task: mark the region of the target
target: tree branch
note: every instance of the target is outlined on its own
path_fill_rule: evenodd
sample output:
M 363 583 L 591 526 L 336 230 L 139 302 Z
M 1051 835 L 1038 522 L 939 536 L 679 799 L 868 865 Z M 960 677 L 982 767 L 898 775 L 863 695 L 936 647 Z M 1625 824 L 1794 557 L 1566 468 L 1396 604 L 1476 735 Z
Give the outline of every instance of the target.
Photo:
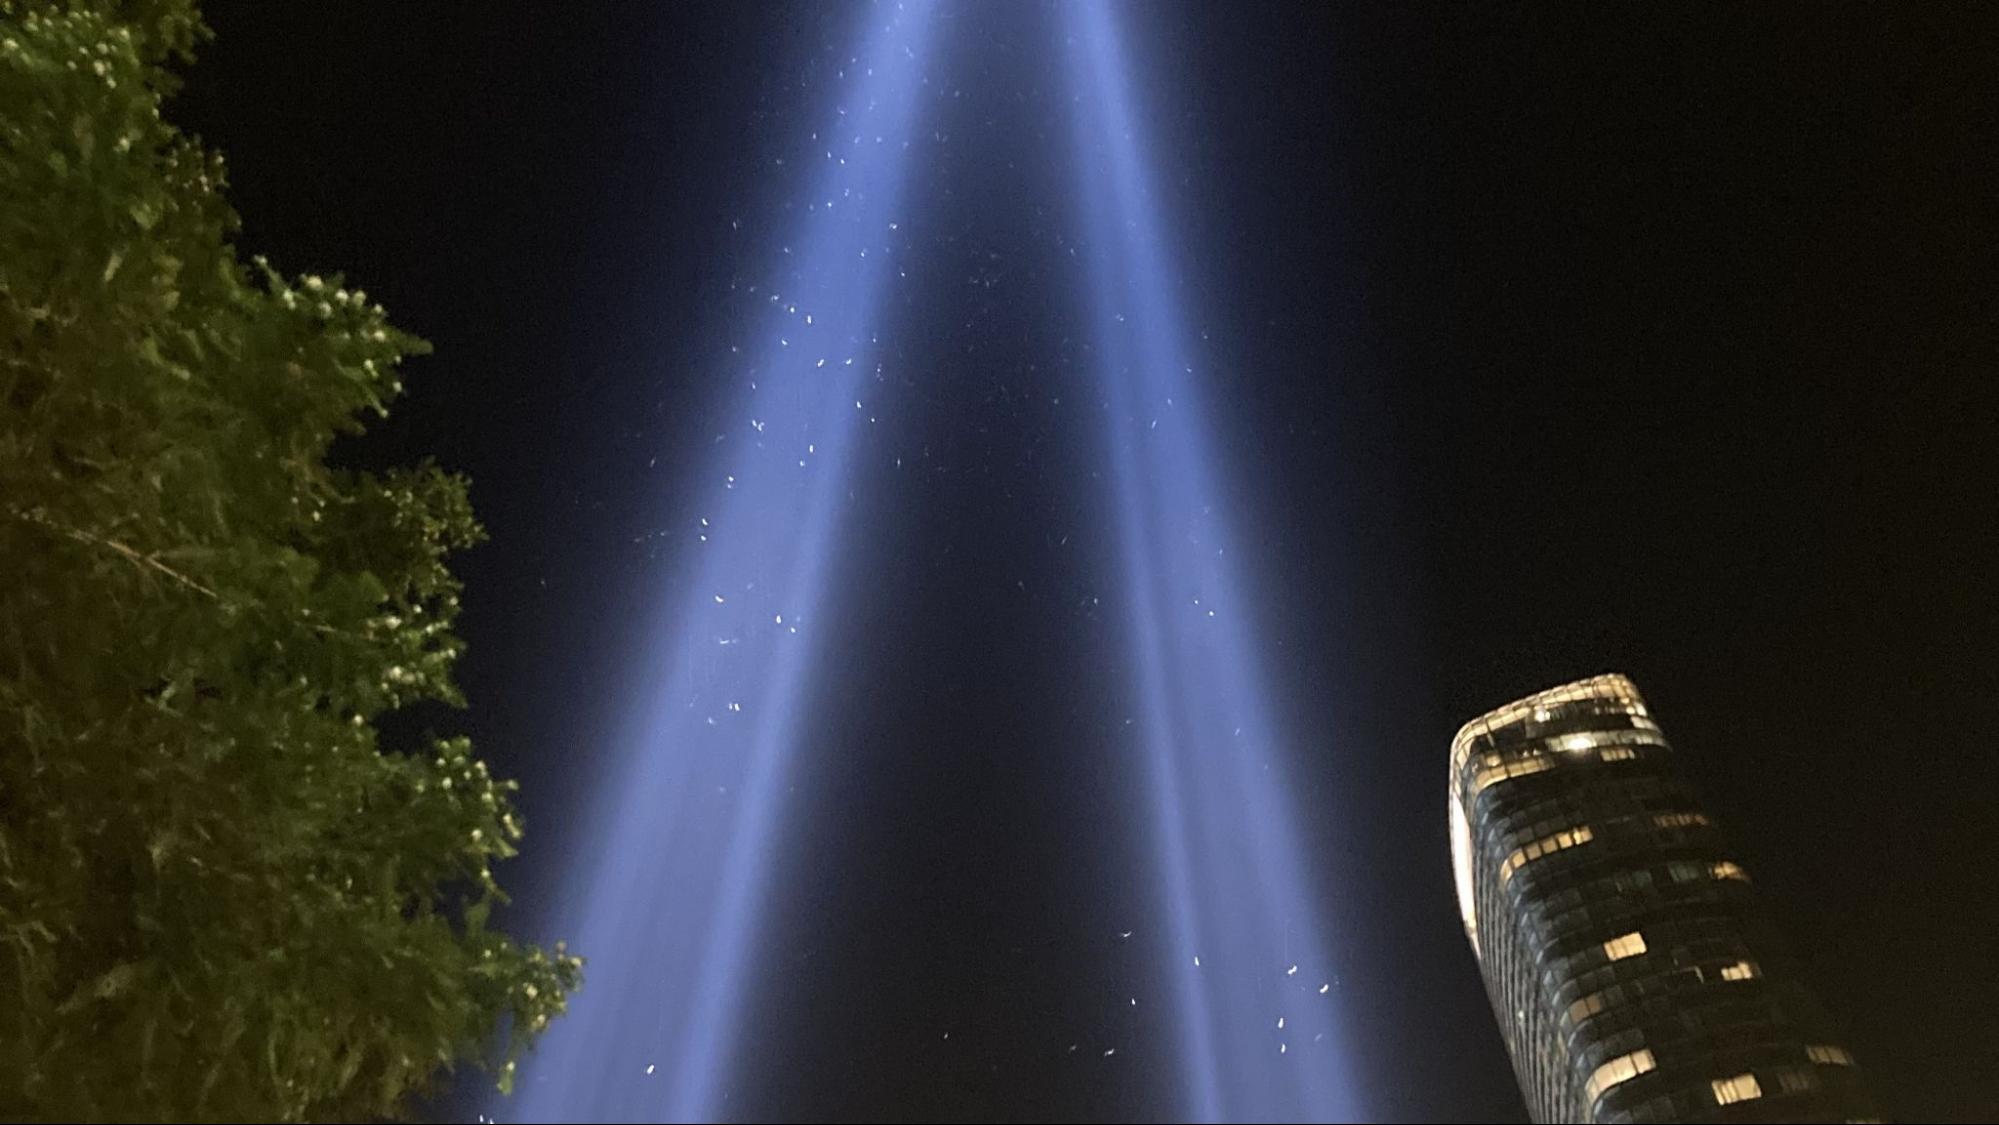
M 26 511 L 10 507 L 8 511 L 18 519 L 47 529 L 79 542 L 109 550 L 144 568 L 150 568 L 184 586 L 213 599 L 220 600 L 217 592 L 193 578 L 161 562 L 156 556 L 142 553 L 121 542 L 103 537 L 87 531 L 56 522 L 38 510 Z

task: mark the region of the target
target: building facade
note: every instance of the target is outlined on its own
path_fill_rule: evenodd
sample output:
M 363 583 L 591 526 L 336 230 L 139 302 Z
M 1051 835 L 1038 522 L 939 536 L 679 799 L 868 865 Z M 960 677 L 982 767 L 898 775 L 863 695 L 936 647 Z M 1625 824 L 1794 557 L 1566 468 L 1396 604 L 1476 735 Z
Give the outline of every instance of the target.
M 1845 1121 L 1878 1119 L 1850 1054 L 1832 1033 L 1830 1019 L 1803 987 L 1778 937 L 1757 909 L 1754 887 L 1674 763 L 1670 747 L 1630 679 L 1606 675 L 1556 687 L 1497 709 L 1466 724 L 1452 742 L 1449 810 L 1456 887 L 1463 920 L 1531 1114 L 1542 1122 Z

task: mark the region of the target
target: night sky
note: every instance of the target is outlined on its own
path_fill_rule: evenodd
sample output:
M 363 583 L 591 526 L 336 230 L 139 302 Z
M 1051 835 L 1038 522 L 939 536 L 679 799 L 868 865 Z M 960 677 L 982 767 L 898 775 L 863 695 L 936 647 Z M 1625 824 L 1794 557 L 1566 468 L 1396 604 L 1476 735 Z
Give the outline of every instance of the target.
M 1632 674 L 1693 771 L 1894 1118 L 1973 1120 L 1999 1115 L 1999 848 L 1993 837 L 1999 777 L 1999 518 L 1996 19 L 1990 7 L 1372 8 L 1146 4 L 1124 19 L 1200 343 L 1274 704 L 1300 738 L 1291 790 L 1323 885 L 1364 1099 L 1384 1119 L 1522 1120 L 1520 1102 L 1453 904 L 1445 820 L 1447 742 L 1460 722 L 1525 693 L 1603 670 Z M 910 190 L 924 217 L 919 274 L 891 295 L 900 398 L 855 467 L 853 554 L 843 566 L 752 984 L 733 1113 L 744 1118 L 1131 1119 L 1171 1113 L 1167 1007 L 1151 997 L 1145 806 L 1116 747 L 1122 643 L 1088 372 L 1075 341 L 1089 330 L 1049 5 L 950 3 L 936 44 L 951 90 L 930 104 Z M 345 458 L 382 465 L 429 455 L 467 473 L 491 542 L 463 556 L 465 729 L 498 772 L 522 779 L 530 855 L 504 874 L 528 930 L 577 849 L 663 581 L 688 542 L 688 483 L 707 468 L 744 300 L 785 229 L 797 171 L 778 162 L 825 112 L 816 90 L 852 45 L 846 4 L 494 5 L 221 3 L 173 117 L 226 152 L 246 245 L 290 272 L 343 270 L 438 351 L 408 365 L 409 397 Z

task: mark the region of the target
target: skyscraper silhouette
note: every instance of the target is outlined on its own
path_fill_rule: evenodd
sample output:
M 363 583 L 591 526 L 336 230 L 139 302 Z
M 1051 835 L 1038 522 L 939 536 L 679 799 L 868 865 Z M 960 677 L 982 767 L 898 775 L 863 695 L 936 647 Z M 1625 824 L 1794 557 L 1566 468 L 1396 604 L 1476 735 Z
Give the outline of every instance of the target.
M 1530 1111 L 1538 1122 L 1870 1121 L 1876 1114 L 1849 1053 L 1833 1034 L 1828 1016 L 1803 987 L 1781 940 L 1757 908 L 1755 888 L 1674 762 L 1673 753 L 1634 685 L 1622 675 L 1603 675 L 1554 688 L 1496 709 L 1463 726 L 1452 743 L 1449 811 L 1456 885 L 1462 916 Z

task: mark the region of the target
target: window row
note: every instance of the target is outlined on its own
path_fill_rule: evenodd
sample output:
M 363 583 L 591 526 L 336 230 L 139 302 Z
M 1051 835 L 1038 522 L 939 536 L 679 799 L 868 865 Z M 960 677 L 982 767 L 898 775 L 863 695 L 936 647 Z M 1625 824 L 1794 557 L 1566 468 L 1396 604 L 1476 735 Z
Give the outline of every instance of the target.
M 1590 788 L 1552 787 L 1542 790 L 1501 787 L 1479 796 L 1464 810 L 1479 834 L 1493 833 L 1514 844 L 1530 840 L 1576 823 L 1618 824 L 1665 829 L 1713 826 L 1713 822 L 1703 813 L 1692 811 L 1692 796 L 1684 785 L 1675 780 L 1635 774 L 1618 780 L 1610 792 Z
M 1634 931 L 1605 942 L 1602 947 L 1608 961 L 1618 961 L 1629 957 L 1641 955 L 1648 951 L 1642 931 Z
M 1648 723 L 1630 728 L 1577 732 L 1553 736 L 1545 741 L 1554 748 L 1568 753 L 1578 753 L 1602 747 L 1618 747 L 1627 748 L 1644 745 L 1665 747 L 1667 740 Z
M 1597 959 L 1601 946 L 1593 944 L 1569 958 L 1557 972 L 1568 972 L 1566 987 L 1574 989 L 1569 995 L 1580 996 L 1617 986 L 1635 989 L 1639 995 L 1650 995 L 1655 988 L 1669 991 L 1704 984 L 1713 967 L 1740 962 L 1751 955 L 1740 935 L 1732 930 L 1716 930 L 1707 922 L 1696 922 L 1691 926 L 1670 919 L 1648 923 L 1643 929 L 1648 952 L 1657 949 L 1661 954 L 1642 972 Z M 1760 966 L 1752 976 L 1761 977 Z
M 1648 711 L 1630 681 L 1624 677 L 1612 675 L 1574 683 L 1518 701 L 1482 716 L 1465 725 L 1453 740 L 1453 765 L 1461 766 L 1469 756 L 1471 745 L 1479 738 L 1491 738 L 1495 732 L 1529 719 L 1544 723 L 1569 709 L 1563 705 L 1589 701 L 1601 705 L 1590 710 L 1609 710 L 1638 717 L 1646 716 Z
M 1659 987 L 1632 983 L 1623 983 L 1593 992 L 1571 1003 L 1566 1013 L 1570 1026 L 1574 1027 L 1614 1006 L 1629 1003 L 1642 1003 L 1646 994 L 1659 995 Z M 1718 967 L 1719 980 L 1729 982 L 1752 980 L 1761 976 L 1760 967 L 1752 961 L 1739 960 Z M 1837 1063 L 1831 1053 L 1836 1052 L 1845 1058 L 1845 1065 L 1852 1065 L 1851 1058 L 1840 1048 L 1828 1046 L 1807 1048 L 1814 1062 Z M 1690 971 L 1699 979 L 1705 980 L 1704 970 L 1697 966 Z M 1638 940 L 1642 950 L 1642 934 Z
M 1492 753 L 1484 756 L 1482 760 L 1483 767 L 1474 777 L 1472 785 L 1474 795 L 1481 793 L 1490 786 L 1500 781 L 1541 772 L 1553 768 L 1555 761 L 1543 754 L 1510 759 L 1504 754 Z
M 1522 755 L 1492 750 L 1480 756 L 1481 767 L 1473 777 L 1472 794 L 1476 796 L 1498 782 L 1547 771 L 1560 763 L 1545 753 L 1534 750 Z M 1602 745 L 1597 754 L 1598 760 L 1606 763 L 1636 759 L 1639 755 L 1638 748 L 1630 743 L 1649 741 L 1662 744 L 1656 737 L 1650 739 L 1622 738 L 1615 745 Z M 1599 744 L 1586 742 L 1581 745 L 1567 745 L 1566 739 L 1560 749 L 1568 751 L 1585 750 Z M 1587 739 L 1594 736 L 1578 735 L 1571 739 Z
M 1500 875 L 1502 883 L 1509 882 L 1515 871 L 1523 865 L 1553 853 L 1590 842 L 1594 838 L 1590 826 L 1584 825 L 1557 832 L 1534 841 L 1516 850 L 1501 864 Z
M 1812 1069 L 1798 1066 L 1771 1066 L 1749 1071 L 1709 1081 L 1709 1091 L 1716 1106 L 1727 1106 L 1765 1097 L 1764 1080 L 1773 1081 L 1779 1095 L 1807 1094 L 1821 1087 L 1821 1079 Z M 1586 1104 L 1594 1111 L 1598 1100 L 1612 1088 L 1657 1069 L 1657 1059 L 1650 1047 L 1636 1049 L 1608 1060 L 1593 1071 L 1585 1087 Z M 1853 1066 L 1852 1057 L 1844 1049 L 1829 1045 L 1812 1045 L 1806 1049 L 1813 1062 L 1831 1065 Z
M 1656 1062 L 1650 1049 L 1640 1049 L 1610 1060 L 1595 1069 L 1586 1085 L 1585 1101 L 1593 1110 L 1596 1102 L 1609 1089 L 1655 1069 Z
M 1729 1078 L 1712 1080 L 1710 1087 L 1716 1104 L 1723 1106 L 1756 1099 L 1766 1095 L 1757 1072 L 1746 1072 Z M 1780 1066 L 1763 1068 L 1761 1075 L 1775 1082 L 1778 1095 L 1805 1094 L 1820 1088 L 1821 1083 L 1818 1075 L 1810 1069 L 1796 1066 Z
M 1730 880 L 1749 882 L 1749 876 L 1741 866 L 1733 861 L 1723 860 L 1706 862 L 1678 861 L 1666 864 L 1665 871 L 1671 882 L 1682 883 L 1709 880 Z

